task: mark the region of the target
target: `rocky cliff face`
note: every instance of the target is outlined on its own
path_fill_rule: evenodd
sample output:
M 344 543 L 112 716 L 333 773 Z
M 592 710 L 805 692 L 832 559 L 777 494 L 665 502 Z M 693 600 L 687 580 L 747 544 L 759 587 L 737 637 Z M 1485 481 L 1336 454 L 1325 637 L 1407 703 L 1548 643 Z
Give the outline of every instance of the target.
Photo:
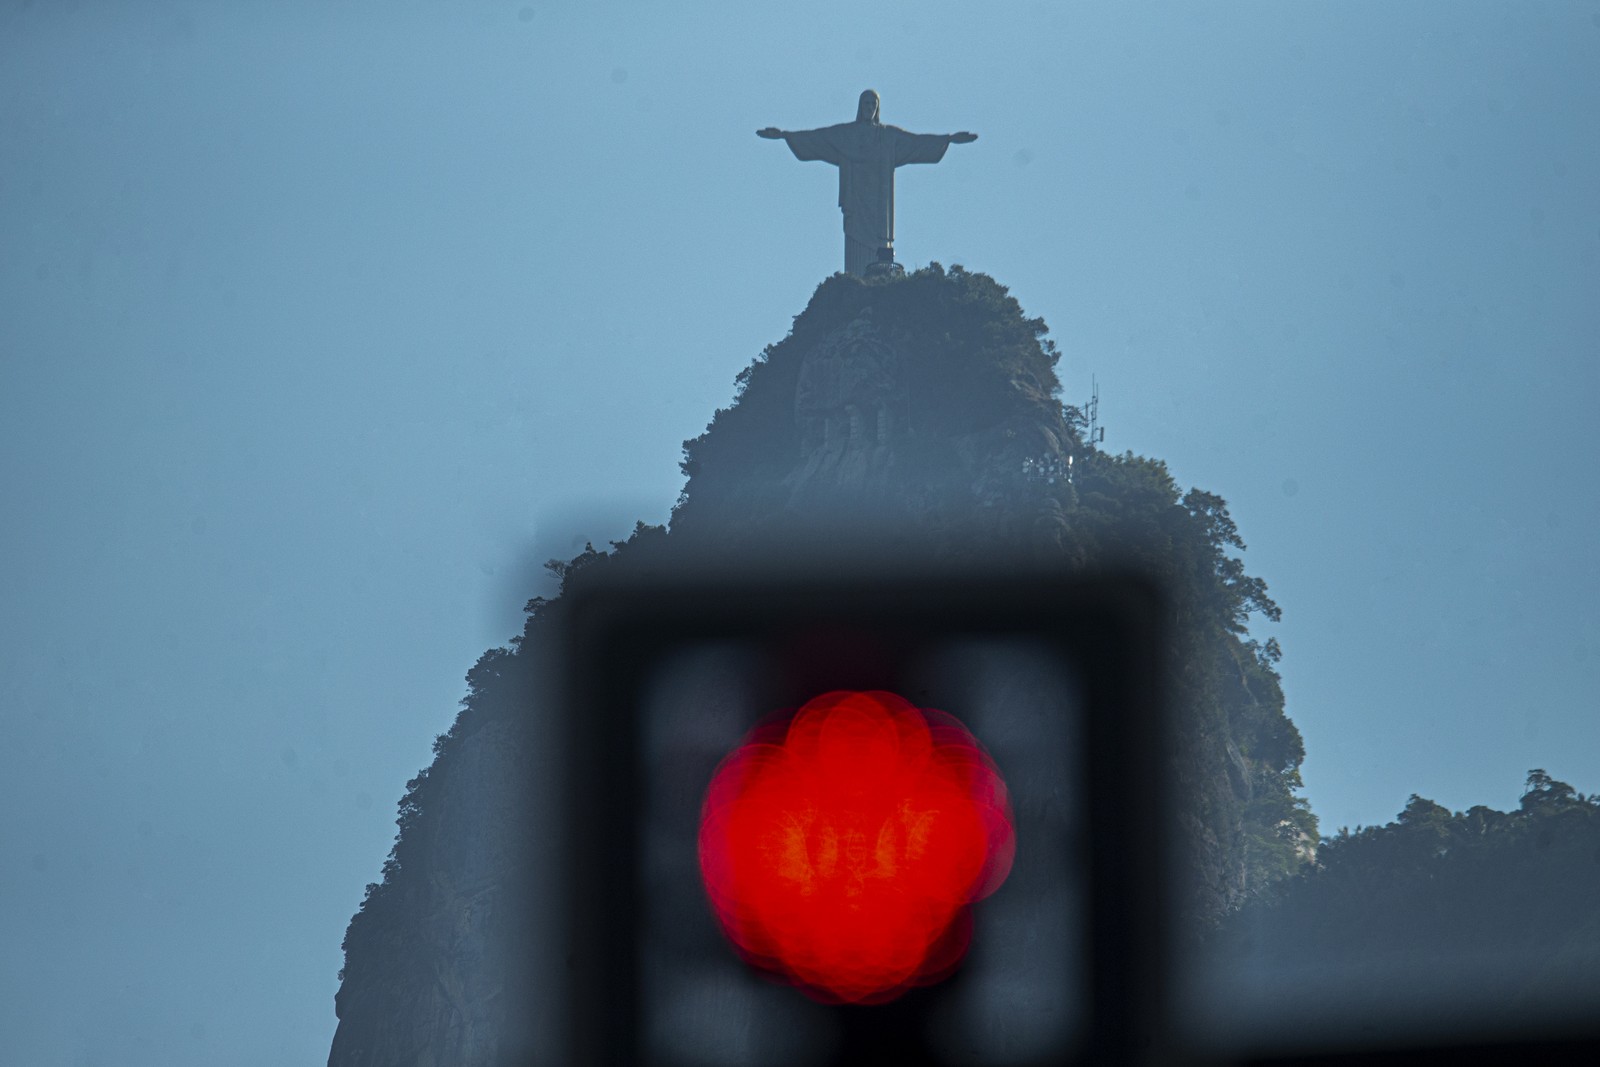
M 912 551 L 935 564 L 1020 555 L 1071 569 L 1130 559 L 1165 576 L 1174 589 L 1178 631 L 1171 668 L 1182 721 L 1171 768 L 1182 795 L 1188 922 L 1201 925 L 1224 912 L 1249 886 L 1292 867 L 1292 839 L 1310 815 L 1293 796 L 1302 749 L 1284 714 L 1271 652 L 1244 638 L 1245 616 L 1277 611 L 1228 551 L 1243 547 L 1220 499 L 1196 491 L 1182 496 L 1159 462 L 1100 454 L 1082 443 L 1074 412 L 1059 403 L 1054 348 L 1002 287 L 986 276 L 935 267 L 904 277 L 870 280 L 838 275 L 822 285 L 789 334 L 740 375 L 738 399 L 685 447 L 686 487 L 668 530 L 644 528 L 610 555 L 590 552 L 568 566 L 604 566 L 630 552 L 671 553 L 827 540 L 836 549 Z M 537 1045 L 543 1020 L 508 947 L 526 944 L 537 875 L 515 851 L 541 763 L 551 758 L 532 699 L 544 634 L 537 604 L 514 647 L 490 652 L 473 669 L 462 713 L 402 802 L 396 850 L 350 926 L 330 1067 L 500 1063 Z
M 525 1019 L 504 1009 L 518 991 L 518 961 L 506 948 L 527 935 L 527 877 L 518 851 L 523 847 L 528 768 L 540 766 L 532 732 L 518 718 L 527 712 L 491 698 L 478 700 L 437 744 L 435 764 L 413 781 L 401 809 L 401 834 L 381 883 L 372 886 L 346 937 L 347 961 L 335 1006 L 340 1020 L 329 1064 L 443 1066 L 453 1064 L 494 1064 L 524 1041 Z M 487 698 L 491 689 L 512 690 L 518 686 L 508 656 L 491 654 L 475 670 L 473 693 Z

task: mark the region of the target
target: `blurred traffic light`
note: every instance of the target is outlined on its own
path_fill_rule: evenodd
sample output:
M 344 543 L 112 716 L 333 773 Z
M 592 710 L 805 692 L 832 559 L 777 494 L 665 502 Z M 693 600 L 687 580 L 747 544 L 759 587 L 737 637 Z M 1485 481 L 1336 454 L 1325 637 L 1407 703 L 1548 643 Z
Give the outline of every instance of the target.
M 566 1063 L 1057 1063 L 1081 1057 L 1121 1063 L 1154 1050 L 1162 940 L 1160 808 L 1159 592 L 1133 577 L 1092 581 L 854 577 L 737 580 L 701 577 L 575 583 L 563 598 L 568 673 L 567 852 Z

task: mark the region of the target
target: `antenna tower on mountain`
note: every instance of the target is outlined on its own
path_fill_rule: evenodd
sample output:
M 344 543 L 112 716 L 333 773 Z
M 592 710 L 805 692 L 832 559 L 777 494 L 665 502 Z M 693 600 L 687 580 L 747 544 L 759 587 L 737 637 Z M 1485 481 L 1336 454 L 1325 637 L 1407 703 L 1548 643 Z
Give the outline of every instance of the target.
M 1099 425 L 1098 419 L 1099 397 L 1097 381 L 1092 375 L 1091 382 L 1091 398 L 1085 406 L 1087 418 L 1088 431 L 1085 443 L 1092 446 L 1105 440 L 1105 428 Z

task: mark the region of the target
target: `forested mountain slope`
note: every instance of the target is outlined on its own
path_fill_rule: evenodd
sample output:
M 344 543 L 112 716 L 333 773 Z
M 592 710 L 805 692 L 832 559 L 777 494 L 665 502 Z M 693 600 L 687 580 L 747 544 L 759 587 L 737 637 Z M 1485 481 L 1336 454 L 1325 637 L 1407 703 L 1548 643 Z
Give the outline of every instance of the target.
M 1341 831 L 1322 842 L 1313 865 L 1259 892 L 1224 920 L 1212 939 L 1215 964 L 1237 981 L 1241 999 L 1252 999 L 1285 986 L 1317 982 L 1323 1003 L 1346 1000 L 1345 1018 L 1362 1011 L 1426 1014 L 1444 996 L 1466 1011 L 1476 1000 L 1489 1000 L 1513 1018 L 1574 1002 L 1593 1004 L 1593 978 L 1600 973 L 1600 802 L 1539 769 L 1530 771 L 1520 806 L 1507 813 L 1479 805 L 1458 813 L 1414 794 L 1393 823 Z

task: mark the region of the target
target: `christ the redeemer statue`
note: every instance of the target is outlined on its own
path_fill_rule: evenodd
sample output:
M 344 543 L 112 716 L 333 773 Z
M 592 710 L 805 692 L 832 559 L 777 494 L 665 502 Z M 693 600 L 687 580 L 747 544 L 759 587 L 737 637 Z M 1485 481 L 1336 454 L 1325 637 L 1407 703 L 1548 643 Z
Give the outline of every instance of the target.
M 904 164 L 940 162 L 950 143 L 971 143 L 978 135 L 968 132 L 949 134 L 915 134 L 879 122 L 880 96 L 870 89 L 861 93 L 856 121 L 805 131 L 785 131 L 770 127 L 757 132 L 763 138 L 785 140 L 795 156 L 802 161 L 820 160 L 839 167 L 839 205 L 842 211 L 845 236 L 845 271 L 861 275 L 874 263 L 893 264 L 894 216 L 894 170 Z

